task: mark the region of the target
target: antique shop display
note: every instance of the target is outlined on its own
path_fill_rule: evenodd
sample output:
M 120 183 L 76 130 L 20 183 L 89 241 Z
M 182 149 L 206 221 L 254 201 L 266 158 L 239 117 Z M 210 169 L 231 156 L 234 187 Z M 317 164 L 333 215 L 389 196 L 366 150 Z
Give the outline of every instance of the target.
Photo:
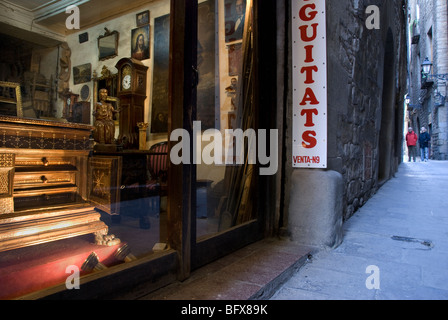
M 68 90 L 61 94 L 63 98 L 63 104 L 64 102 L 63 108 L 62 117 L 70 121 L 73 115 L 73 110 L 74 106 L 77 102 L 79 95 L 73 93 Z
M 90 102 L 82 101 L 78 101 L 73 107 L 73 111 L 72 118 L 68 120 L 71 122 L 86 124 L 90 124 L 90 119 L 91 109 Z
M 118 139 L 125 149 L 139 149 L 139 132 L 138 123 L 144 122 L 144 106 L 146 98 L 147 78 L 147 70 L 149 69 L 138 60 L 131 58 L 122 58 L 117 62 L 116 67 L 118 70 L 118 91 L 117 95 L 120 101 L 119 126 L 119 135 Z
M 15 154 L 11 153 L 0 153 L 0 215 L 2 214 L 9 213 L 14 211 L 13 192 L 14 167 L 15 161 Z
M 122 171 L 122 157 L 118 156 L 100 156 L 96 155 L 89 160 L 89 169 L 88 174 L 90 178 L 88 184 L 89 200 L 99 209 L 113 216 L 120 214 L 120 191 Z
M 112 104 L 107 101 L 108 93 L 107 89 L 100 89 L 99 93 L 99 97 L 100 101 L 96 103 L 94 107 L 93 116 L 95 117 L 94 128 L 93 136 L 95 141 L 102 145 L 114 145 L 115 135 L 115 126 L 114 117 L 119 111 L 114 108 Z
M 0 104 L 6 104 L 9 108 L 3 108 L 6 109 L 11 109 L 10 113 L 19 117 L 23 117 L 22 101 L 22 97 L 19 83 L 7 82 L 0 81 Z
M 80 101 L 80 95 L 67 91 L 62 94 L 63 100 L 63 107 L 62 118 L 70 122 L 77 123 L 90 124 L 90 102 L 86 101 Z
M 137 124 L 139 129 L 139 150 L 145 150 L 147 149 L 146 144 L 147 130 L 149 126 L 149 123 L 143 123 L 143 122 Z
M 65 42 L 60 45 L 61 49 L 61 57 L 59 63 L 59 69 L 60 67 L 58 78 L 59 78 L 58 85 L 58 93 L 61 95 L 65 92 L 69 90 L 69 82 L 71 75 L 71 50 L 67 43 Z
M 117 84 L 118 80 L 118 73 L 113 73 L 105 66 L 103 66 L 100 77 L 97 75 L 96 71 L 93 71 L 93 91 L 92 89 L 93 97 L 93 103 L 96 104 L 99 99 L 98 97 L 99 89 L 108 89 L 108 95 L 112 97 L 117 97 L 118 88 Z
M 109 214 L 114 223 L 119 223 L 124 215 L 139 219 L 140 228 L 145 229 L 150 229 L 149 214 L 158 214 L 158 206 L 155 207 L 153 203 L 159 199 L 157 194 L 148 188 L 148 173 L 150 164 L 148 159 L 151 151 L 144 151 L 131 150 L 122 152 L 95 152 L 94 156 L 90 159 L 89 168 L 89 175 L 93 178 L 89 182 L 89 200 L 96 205 L 97 208 Z
M 37 72 L 24 72 L 24 92 L 25 94 L 23 98 L 24 106 L 23 104 L 24 117 L 29 117 L 30 113 L 26 111 L 31 108 L 34 112 L 37 117 L 53 117 L 53 94 L 54 90 L 53 85 L 53 79 L 52 75 L 48 80 L 44 75 Z M 27 103 L 24 101 L 27 100 Z
M 11 203 L 10 194 L 12 189 L 13 205 L 4 206 L 10 209 L 0 215 L 0 251 L 9 250 L 77 236 L 87 234 L 94 234 L 96 244 L 103 244 L 109 228 L 100 219 L 100 215 L 87 200 L 88 191 L 87 186 L 88 155 L 91 150 L 90 134 L 93 128 L 87 125 L 39 120 L 23 119 L 15 117 L 0 116 L 0 128 L 3 133 L 0 143 L 0 171 L 2 179 L 1 201 Z
M 92 102 L 92 106 L 95 106 L 99 100 L 99 89 L 106 89 L 108 94 L 107 98 L 107 102 L 113 105 L 115 110 L 120 110 L 120 101 L 117 96 L 118 88 L 118 73 L 113 73 L 105 66 L 103 66 L 99 78 L 95 70 L 93 73 L 93 83 L 92 96 L 93 100 Z M 118 132 L 118 127 L 119 125 L 118 120 L 118 116 L 116 116 L 115 120 L 115 132 Z

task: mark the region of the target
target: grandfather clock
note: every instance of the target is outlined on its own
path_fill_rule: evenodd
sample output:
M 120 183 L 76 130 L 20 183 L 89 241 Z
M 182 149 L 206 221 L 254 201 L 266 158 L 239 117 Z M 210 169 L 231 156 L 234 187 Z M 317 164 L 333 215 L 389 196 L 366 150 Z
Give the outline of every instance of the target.
M 71 121 L 73 116 L 73 108 L 74 106 L 77 102 L 79 95 L 73 93 L 69 91 L 65 91 L 62 95 L 64 101 L 63 114 L 63 118 L 68 119 L 66 120 Z
M 119 135 L 118 139 L 123 145 L 124 149 L 139 149 L 139 131 L 138 124 L 144 122 L 144 105 L 146 97 L 146 93 L 147 73 L 148 67 L 145 66 L 138 60 L 130 58 L 123 58 L 117 62 L 116 67 L 118 70 L 118 97 L 120 100 L 119 127 Z

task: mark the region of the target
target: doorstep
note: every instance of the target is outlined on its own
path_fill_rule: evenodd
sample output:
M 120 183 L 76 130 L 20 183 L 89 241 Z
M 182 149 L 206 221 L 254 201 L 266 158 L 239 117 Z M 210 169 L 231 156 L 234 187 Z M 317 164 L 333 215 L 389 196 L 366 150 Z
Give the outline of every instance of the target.
M 247 246 L 235 252 L 197 270 L 192 273 L 190 278 L 183 282 L 175 282 L 150 294 L 139 297 L 135 297 L 131 299 L 146 300 L 268 300 L 284 282 L 295 272 L 305 264 L 309 256 L 317 252 L 316 248 L 298 244 L 288 240 L 273 238 L 268 238 Z

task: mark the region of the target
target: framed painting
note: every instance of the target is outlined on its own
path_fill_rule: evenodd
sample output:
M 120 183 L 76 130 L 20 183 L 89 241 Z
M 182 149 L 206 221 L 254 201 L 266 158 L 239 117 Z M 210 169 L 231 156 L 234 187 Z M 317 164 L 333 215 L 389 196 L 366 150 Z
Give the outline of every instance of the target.
M 140 27 L 132 30 L 131 39 L 131 57 L 138 60 L 145 60 L 150 58 L 150 52 L 149 48 L 150 40 L 150 25 L 145 25 L 147 26 Z
M 242 40 L 243 36 L 244 27 L 246 10 L 246 0 L 225 0 L 225 39 L 226 43 L 235 41 Z
M 229 76 L 237 76 L 241 73 L 242 67 L 242 43 L 235 43 L 227 46 L 228 51 L 229 65 Z
M 85 64 L 73 67 L 73 73 L 74 83 L 75 85 L 90 82 L 91 80 L 92 68 L 90 63 L 86 63 L 88 64 Z
M 150 14 L 148 10 L 146 11 L 141 12 L 136 15 L 136 23 L 137 27 L 141 27 L 149 24 L 150 16 Z
M 216 41 L 215 27 L 216 23 L 215 18 L 215 0 L 207 0 L 199 4 L 198 9 L 198 62 L 199 84 L 197 90 L 197 120 L 201 121 L 203 130 L 215 128 L 219 128 L 216 122 L 219 116 L 215 103 L 215 60 L 216 56 L 215 39 Z
M 170 27 L 170 15 L 165 15 L 154 19 L 154 69 L 153 73 L 154 77 L 153 82 L 153 86 L 151 120 L 151 133 L 166 133 L 168 130 L 164 120 L 161 124 L 161 121 L 165 114 L 167 115 L 169 107 L 168 94 L 169 90 L 168 86 L 169 80 L 169 49 Z

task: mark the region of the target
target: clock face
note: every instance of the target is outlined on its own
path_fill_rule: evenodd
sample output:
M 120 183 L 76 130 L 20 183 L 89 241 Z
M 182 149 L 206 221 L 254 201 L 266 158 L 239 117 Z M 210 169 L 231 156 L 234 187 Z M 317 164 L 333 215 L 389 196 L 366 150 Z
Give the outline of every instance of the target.
M 122 85 L 123 89 L 128 90 L 126 89 L 130 89 L 131 85 L 131 76 L 129 75 L 127 75 L 123 77 L 122 81 Z

